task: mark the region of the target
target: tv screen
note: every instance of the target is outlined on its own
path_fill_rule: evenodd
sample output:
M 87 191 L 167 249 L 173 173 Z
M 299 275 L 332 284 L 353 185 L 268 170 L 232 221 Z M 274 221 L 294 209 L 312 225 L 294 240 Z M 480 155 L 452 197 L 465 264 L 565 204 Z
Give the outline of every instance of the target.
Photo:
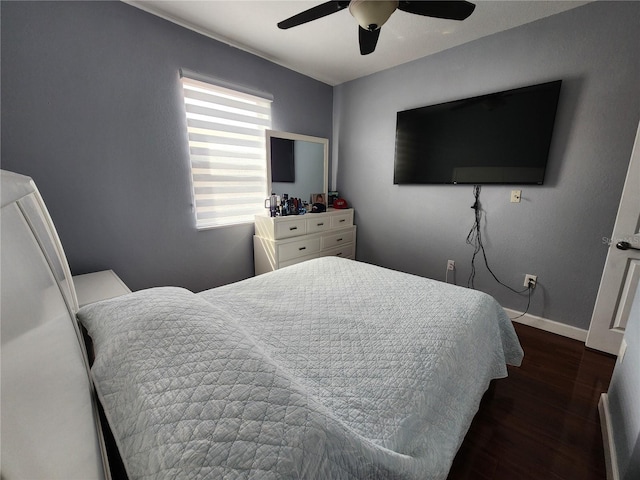
M 559 80 L 551 82 L 424 107 L 398 112 L 397 117 L 394 171 L 394 184 L 543 184 L 561 84 Z
M 291 183 L 295 182 L 295 167 L 294 140 L 275 137 L 271 137 L 270 143 L 271 151 L 271 170 L 272 182 L 276 182 Z

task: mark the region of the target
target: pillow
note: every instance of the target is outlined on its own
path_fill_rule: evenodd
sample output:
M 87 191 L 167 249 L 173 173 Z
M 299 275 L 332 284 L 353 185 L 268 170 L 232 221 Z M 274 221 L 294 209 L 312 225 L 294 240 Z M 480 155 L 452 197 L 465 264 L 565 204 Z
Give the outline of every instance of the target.
M 91 370 L 95 385 L 127 471 L 129 478 L 217 478 L 254 476 L 260 478 L 270 478 L 276 470 L 290 475 L 302 468 L 306 471 L 319 462 L 323 451 L 325 415 L 310 408 L 311 399 L 289 375 L 276 365 L 227 313 L 188 291 L 180 288 L 167 287 L 145 290 L 86 306 L 77 313 L 95 344 L 95 360 Z

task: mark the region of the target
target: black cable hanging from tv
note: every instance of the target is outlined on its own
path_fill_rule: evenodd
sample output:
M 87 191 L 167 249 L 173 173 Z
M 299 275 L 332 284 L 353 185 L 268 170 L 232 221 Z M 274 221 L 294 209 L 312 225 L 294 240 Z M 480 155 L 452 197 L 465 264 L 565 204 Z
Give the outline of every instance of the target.
M 532 287 L 530 285 L 522 290 L 516 290 L 502 282 L 498 278 L 492 270 L 489 265 L 485 249 L 482 240 L 481 228 L 482 210 L 480 200 L 481 185 L 474 185 L 474 203 L 471 207 L 474 211 L 475 216 L 474 223 L 466 239 L 466 243 L 474 247 L 471 263 L 471 272 L 468 281 L 467 287 L 475 290 L 474 281 L 476 273 L 475 262 L 477 254 L 481 252 L 483 257 L 485 266 L 496 282 L 515 293 L 520 294 L 527 292 L 529 297 L 526 309 L 522 314 L 514 318 L 518 318 L 526 314 L 530 305 Z

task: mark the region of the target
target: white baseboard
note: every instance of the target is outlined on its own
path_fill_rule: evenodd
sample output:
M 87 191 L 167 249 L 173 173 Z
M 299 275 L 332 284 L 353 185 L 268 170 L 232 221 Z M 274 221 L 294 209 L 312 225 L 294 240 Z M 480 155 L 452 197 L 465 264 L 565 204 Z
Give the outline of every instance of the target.
M 582 342 L 586 341 L 588 331 L 558 322 L 529 314 L 522 315 L 522 313 L 511 309 L 506 308 L 504 309 L 514 322 L 521 323 L 527 325 L 552 333 L 577 340 Z
M 607 393 L 602 393 L 598 405 L 599 414 L 604 448 L 604 452 L 607 475 L 607 480 L 620 480 L 616 453 L 614 446 L 614 440 L 611 425 L 608 397 Z

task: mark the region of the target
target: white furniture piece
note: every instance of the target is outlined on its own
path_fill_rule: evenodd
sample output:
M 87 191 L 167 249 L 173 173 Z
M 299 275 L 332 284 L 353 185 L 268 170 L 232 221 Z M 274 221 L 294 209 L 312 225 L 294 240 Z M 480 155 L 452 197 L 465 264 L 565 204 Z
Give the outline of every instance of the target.
M 264 215 L 257 215 L 255 219 L 254 256 L 255 274 L 258 275 L 311 259 L 324 256 L 337 256 L 355 260 L 356 228 L 353 224 L 354 209 L 330 209 L 326 212 L 320 213 L 311 213 L 300 216 L 271 217 Z
M 73 282 L 75 287 L 79 308 L 91 303 L 112 298 L 131 293 L 131 291 L 121 279 L 111 270 L 105 270 L 81 275 L 73 276 Z
M 0 231 L 2 247 L 0 251 L 0 302 L 2 309 L 0 353 L 0 433 L 1 479 L 75 479 L 107 480 L 111 478 L 101 426 L 83 338 L 75 317 L 78 304 L 72 277 L 60 240 L 40 194 L 30 178 L 10 172 L 0 171 L 0 196 L 1 200 Z

